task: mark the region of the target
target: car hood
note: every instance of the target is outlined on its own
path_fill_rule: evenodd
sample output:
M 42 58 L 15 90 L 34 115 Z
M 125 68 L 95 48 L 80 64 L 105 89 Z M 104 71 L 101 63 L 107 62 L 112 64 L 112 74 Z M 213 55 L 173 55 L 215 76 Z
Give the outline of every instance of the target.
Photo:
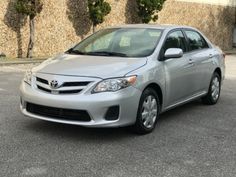
M 37 72 L 41 73 L 61 75 L 79 76 L 94 77 L 104 78 L 115 77 L 119 77 L 124 76 L 128 73 L 141 67 L 145 65 L 147 61 L 147 58 L 131 58 L 117 57 L 95 56 L 77 55 L 63 54 L 50 59 L 45 61 L 41 64 L 33 69 L 33 72 Z

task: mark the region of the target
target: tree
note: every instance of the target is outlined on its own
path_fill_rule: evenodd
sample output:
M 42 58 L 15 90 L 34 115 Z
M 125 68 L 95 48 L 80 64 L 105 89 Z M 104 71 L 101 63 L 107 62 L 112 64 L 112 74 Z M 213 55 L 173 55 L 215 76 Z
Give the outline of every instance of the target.
M 10 0 L 6 9 L 6 11 L 3 22 L 4 22 L 5 26 L 6 24 L 10 29 L 16 33 L 17 46 L 17 56 L 18 58 L 22 58 L 23 56 L 23 52 L 22 34 L 22 30 L 21 30 L 25 25 L 27 21 L 27 20 L 26 16 L 17 13 L 15 7 L 16 1 L 14 0 Z
M 152 21 L 156 21 L 158 18 L 158 14 L 157 14 L 162 8 L 165 1 L 166 0 L 136 0 L 138 7 L 138 15 L 141 19 L 143 23 L 149 23 L 152 19 Z
M 21 14 L 25 15 L 29 17 L 29 22 L 30 34 L 28 47 L 27 52 L 27 58 L 32 58 L 33 50 L 34 46 L 35 34 L 35 17 L 41 12 L 43 7 L 43 2 L 42 4 L 41 0 L 17 0 L 16 3 L 15 7 L 17 12 Z
M 109 3 L 104 1 L 105 0 L 88 0 L 89 17 L 93 24 L 93 32 L 95 32 L 95 29 L 97 25 L 103 23 L 104 21 L 104 17 L 110 13 L 111 9 L 111 7 Z

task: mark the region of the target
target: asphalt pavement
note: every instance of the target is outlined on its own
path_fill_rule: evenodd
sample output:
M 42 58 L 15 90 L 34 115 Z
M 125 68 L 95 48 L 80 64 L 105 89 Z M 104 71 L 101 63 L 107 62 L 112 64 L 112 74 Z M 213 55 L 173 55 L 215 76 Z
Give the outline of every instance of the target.
M 164 177 L 236 177 L 236 56 L 227 56 L 227 67 L 226 80 L 225 80 L 219 103 L 214 106 L 208 106 L 204 105 L 198 100 L 172 110 L 163 114 L 159 120 L 158 125 L 153 133 L 143 136 L 135 135 L 126 128 L 110 129 L 93 129 L 47 122 L 25 117 L 20 113 L 19 106 L 19 85 L 23 75 L 23 71 L 32 66 L 30 65 L 8 66 L 0 67 L 0 177 L 26 177 L 30 176 L 37 177 L 108 177 L 147 177 L 151 176 Z

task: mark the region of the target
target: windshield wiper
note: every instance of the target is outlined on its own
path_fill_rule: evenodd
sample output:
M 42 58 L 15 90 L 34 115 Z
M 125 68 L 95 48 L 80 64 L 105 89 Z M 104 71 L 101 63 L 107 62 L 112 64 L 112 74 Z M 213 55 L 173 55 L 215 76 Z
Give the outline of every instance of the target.
M 69 54 L 74 54 L 85 55 L 87 53 L 83 52 L 82 52 L 78 50 L 75 50 L 72 48 L 67 51 L 65 52 Z
M 66 53 L 71 54 L 87 55 L 93 55 L 97 56 L 95 55 L 102 56 L 116 56 L 123 57 L 127 57 L 127 55 L 123 53 L 113 52 L 102 51 L 90 52 L 82 52 L 78 50 L 75 50 L 72 48 L 67 51 L 66 52 Z
M 85 54 L 89 55 L 93 55 L 106 56 L 116 56 L 123 57 L 127 57 L 127 54 L 115 52 L 100 51 L 96 51 L 98 52 L 89 52 Z

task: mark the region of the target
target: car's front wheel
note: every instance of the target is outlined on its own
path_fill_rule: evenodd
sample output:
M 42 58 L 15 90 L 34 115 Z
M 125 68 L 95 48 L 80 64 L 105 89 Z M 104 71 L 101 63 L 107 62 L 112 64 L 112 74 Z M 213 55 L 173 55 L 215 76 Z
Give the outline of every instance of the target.
M 145 134 L 149 133 L 153 131 L 156 125 L 157 120 L 159 116 L 160 110 L 160 105 L 159 98 L 156 92 L 151 88 L 147 88 L 142 94 L 139 105 L 136 122 L 134 126 L 134 128 L 135 132 L 141 134 Z
M 204 97 L 202 99 L 203 103 L 210 105 L 213 105 L 217 103 L 219 99 L 221 90 L 221 78 L 217 72 L 215 72 L 212 77 L 208 92 L 208 94 Z

